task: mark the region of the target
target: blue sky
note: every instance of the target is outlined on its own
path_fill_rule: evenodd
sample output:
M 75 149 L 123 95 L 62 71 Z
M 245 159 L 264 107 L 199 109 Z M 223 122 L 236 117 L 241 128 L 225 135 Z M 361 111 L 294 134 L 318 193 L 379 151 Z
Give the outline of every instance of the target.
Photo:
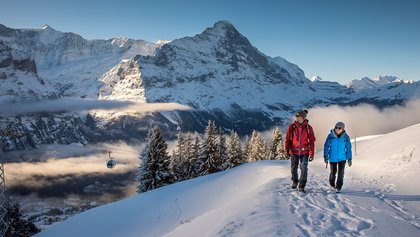
M 324 80 L 337 81 L 343 84 L 366 76 L 371 77 L 378 75 L 394 75 L 407 80 L 420 80 L 420 0 L 354 0 L 350 1 L 338 0 L 235 0 L 211 0 L 207 1 L 191 0 L 140 0 L 136 1 L 122 0 L 115 1 L 105 0 L 74 0 L 70 1 L 52 0 L 0 0 L 0 23 L 12 28 L 39 28 L 47 24 L 60 31 L 76 33 L 87 39 L 105 39 L 122 36 L 154 42 L 160 39 L 170 40 L 200 33 L 219 20 L 228 20 L 257 48 L 265 54 L 273 57 L 280 56 L 300 66 L 308 78 L 314 75 L 320 75 Z

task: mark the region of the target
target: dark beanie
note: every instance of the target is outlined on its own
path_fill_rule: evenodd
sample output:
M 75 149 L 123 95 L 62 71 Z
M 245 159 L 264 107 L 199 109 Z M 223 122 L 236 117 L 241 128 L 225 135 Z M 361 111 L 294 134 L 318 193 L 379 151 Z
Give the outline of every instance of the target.
M 304 119 L 306 119 L 308 111 L 309 110 L 300 110 L 298 111 L 297 111 L 295 115 L 296 117 L 300 116 Z
M 339 127 L 343 129 L 344 131 L 345 127 L 345 124 L 342 122 L 337 122 L 335 126 L 335 127 Z

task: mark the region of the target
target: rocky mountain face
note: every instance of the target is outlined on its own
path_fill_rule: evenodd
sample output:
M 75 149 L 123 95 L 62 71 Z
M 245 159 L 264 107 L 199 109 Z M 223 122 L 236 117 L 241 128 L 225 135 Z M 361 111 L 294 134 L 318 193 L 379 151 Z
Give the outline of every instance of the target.
M 28 137 L 26 141 L 11 140 L 7 149 L 21 149 L 51 142 L 66 143 L 77 142 L 84 143 L 122 139 L 127 140 L 142 139 L 152 123 L 162 124 L 169 138 L 179 125 L 184 131 L 197 131 L 202 132 L 209 119 L 215 120 L 218 125 L 228 129 L 234 129 L 243 134 L 249 134 L 253 129 L 265 130 L 275 126 L 283 126 L 296 109 L 335 104 L 344 105 L 362 103 L 372 103 L 382 107 L 404 102 L 408 98 L 420 95 L 420 87 L 418 82 L 406 83 L 395 81 L 360 90 L 333 82 L 307 79 L 302 69 L 280 57 L 272 58 L 260 52 L 228 22 L 220 21 L 213 26 L 194 36 L 156 44 L 122 38 L 106 40 L 86 40 L 76 34 L 58 32 L 47 26 L 38 30 L 32 29 L 18 30 L 0 26 L 0 83 L 4 83 L 0 90 L 0 102 L 50 98 L 66 96 L 111 100 L 131 100 L 141 102 L 175 102 L 192 107 L 195 110 L 137 114 L 94 112 L 88 114 L 70 113 L 61 113 L 37 114 L 11 118 L 2 118 L 3 126 L 8 121 L 15 121 L 20 130 L 27 131 Z M 30 80 L 40 85 L 35 87 L 22 80 Z M 29 99 L 24 96 L 33 93 Z
M 36 64 L 32 58 L 24 52 L 14 50 L 4 43 L 5 42 L 0 41 L 0 94 L 1 92 L 0 102 L 14 102 L 24 100 L 31 100 L 43 98 L 52 98 L 56 97 L 55 92 L 47 83 L 38 76 Z
M 142 40 L 135 40 L 124 38 L 115 38 L 107 40 L 87 40 L 76 34 L 59 32 L 47 25 L 40 29 L 11 29 L 0 24 L 0 42 L 15 53 L 23 54 L 29 59 L 35 62 L 38 74 L 44 81 L 48 81 L 61 96 L 92 98 L 97 99 L 99 92 L 100 82 L 96 79 L 118 63 L 123 59 L 128 59 L 138 54 L 147 55 L 152 55 L 156 49 L 156 44 L 146 42 Z

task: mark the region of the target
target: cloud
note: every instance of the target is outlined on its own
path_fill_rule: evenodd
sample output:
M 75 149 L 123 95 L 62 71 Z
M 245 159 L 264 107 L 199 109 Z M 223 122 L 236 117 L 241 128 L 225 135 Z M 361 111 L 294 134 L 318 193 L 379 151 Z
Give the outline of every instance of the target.
M 187 110 L 191 109 L 190 107 L 176 103 L 143 103 L 131 101 L 100 100 L 72 98 L 63 98 L 61 99 L 40 101 L 34 102 L 16 103 L 0 105 L 0 113 L 3 115 L 14 115 L 38 112 L 62 112 L 98 110 L 105 110 L 113 112 L 149 112 L 175 110 Z
M 420 123 L 420 99 L 412 100 L 402 105 L 398 105 L 386 108 L 381 110 L 371 105 L 365 104 L 354 106 L 345 106 L 343 107 L 335 105 L 326 107 L 318 107 L 310 109 L 308 115 L 308 119 L 313 127 L 317 138 L 317 149 L 321 149 L 325 141 L 327 135 L 337 122 L 341 121 L 345 123 L 347 133 L 352 137 L 359 137 L 369 135 L 375 135 L 387 133 L 410 126 L 415 124 Z
M 7 160 L 12 160 L 17 157 L 23 160 L 34 154 L 39 157 L 40 162 L 31 162 L 27 161 L 6 163 L 5 174 L 7 178 L 8 186 L 26 186 L 38 189 L 49 185 L 48 180 L 53 178 L 55 183 L 59 183 L 63 180 L 73 177 L 80 177 L 92 175 L 98 176 L 103 175 L 110 175 L 123 174 L 129 172 L 135 172 L 138 167 L 139 161 L 138 156 L 143 145 L 128 145 L 125 143 L 121 142 L 112 144 L 101 144 L 89 145 L 85 147 L 79 147 L 71 145 L 50 145 L 35 149 L 28 155 L 28 151 L 18 151 L 5 153 Z M 111 151 L 111 156 L 117 161 L 117 165 L 112 169 L 106 168 L 106 163 L 109 159 L 108 151 Z

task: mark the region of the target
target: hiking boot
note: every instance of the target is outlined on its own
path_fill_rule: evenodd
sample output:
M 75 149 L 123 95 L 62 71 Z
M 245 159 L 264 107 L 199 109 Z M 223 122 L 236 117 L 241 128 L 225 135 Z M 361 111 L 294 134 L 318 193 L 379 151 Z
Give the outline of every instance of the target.
M 341 191 L 341 189 L 337 188 L 335 189 L 336 193 L 340 193 Z
M 306 192 L 304 188 L 302 187 L 300 187 L 299 190 L 299 192 L 301 192 L 305 193 Z
M 298 182 L 293 181 L 292 185 L 291 186 L 292 189 L 296 189 L 298 185 Z

